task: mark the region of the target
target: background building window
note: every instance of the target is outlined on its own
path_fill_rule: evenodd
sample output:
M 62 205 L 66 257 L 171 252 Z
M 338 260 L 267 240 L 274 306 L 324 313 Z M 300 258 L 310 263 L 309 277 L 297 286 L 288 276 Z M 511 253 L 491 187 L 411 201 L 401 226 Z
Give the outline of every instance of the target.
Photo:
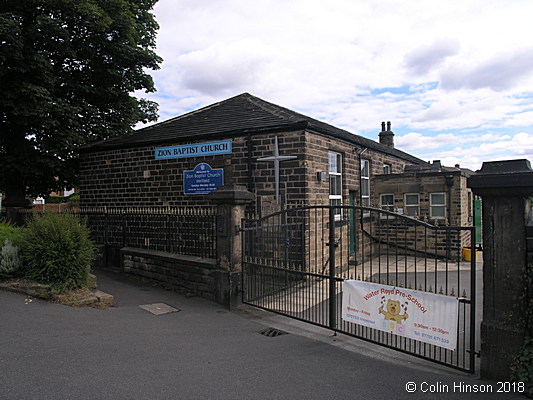
M 446 197 L 445 193 L 430 193 L 430 217 L 437 219 L 442 219 L 446 218 Z
M 368 160 L 361 160 L 361 194 L 362 206 L 366 207 L 370 207 L 370 164 Z
M 380 208 L 384 210 L 394 212 L 394 195 L 392 194 L 380 194 Z M 383 219 L 393 219 L 395 218 L 391 215 L 385 214 L 380 214 L 380 218 Z
M 383 166 L 383 174 L 391 174 L 392 172 L 392 168 L 391 164 L 389 164 L 385 163 Z
M 418 193 L 412 193 L 410 194 L 405 194 L 404 198 L 404 202 L 405 214 L 409 216 L 420 216 L 420 198 Z
M 380 208 L 384 210 L 393 212 L 394 210 L 394 195 L 392 194 L 380 194 Z
M 329 168 L 328 166 L 329 174 L 330 188 L 329 195 L 330 205 L 335 206 L 342 205 L 342 155 L 338 153 L 329 152 Z M 336 208 L 334 211 L 336 219 L 340 219 L 342 215 L 342 209 Z

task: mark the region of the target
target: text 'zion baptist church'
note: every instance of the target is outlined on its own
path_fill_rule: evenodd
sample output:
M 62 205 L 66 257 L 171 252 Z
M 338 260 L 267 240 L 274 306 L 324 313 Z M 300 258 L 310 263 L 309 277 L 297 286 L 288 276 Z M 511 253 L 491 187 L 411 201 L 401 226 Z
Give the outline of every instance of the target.
M 232 152 L 232 141 L 229 140 L 205 143 L 201 143 L 186 145 L 166 147 L 156 148 L 155 151 L 155 158 L 160 159 L 181 158 L 195 156 L 204 156 L 220 154 L 227 154 Z

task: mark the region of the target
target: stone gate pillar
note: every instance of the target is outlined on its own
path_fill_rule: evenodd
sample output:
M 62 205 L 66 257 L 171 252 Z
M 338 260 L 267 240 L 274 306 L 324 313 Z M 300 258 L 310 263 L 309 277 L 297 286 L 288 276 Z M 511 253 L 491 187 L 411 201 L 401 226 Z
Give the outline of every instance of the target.
M 525 275 L 527 268 L 527 250 L 526 229 L 531 217 L 531 209 L 530 196 L 533 196 L 533 171 L 528 160 L 518 160 L 483 163 L 482 168 L 469 178 L 468 185 L 475 194 L 482 197 L 483 245 L 483 319 L 481 325 L 481 376 L 490 379 L 508 380 L 510 375 L 510 364 L 524 342 L 526 331 L 525 309 L 532 294 L 528 293 Z
M 19 212 L 20 210 L 31 209 L 32 207 L 31 203 L 25 198 L 23 193 L 17 193 L 13 195 L 8 194 L 2 205 L 6 210 L 5 217 L 7 221 L 15 225 L 19 226 L 23 225 L 23 221 L 21 216 Z
M 216 301 L 231 308 L 239 303 L 240 299 L 239 297 L 241 285 L 242 274 L 241 270 L 242 252 L 242 240 L 239 228 L 245 215 L 245 207 L 253 201 L 254 195 L 242 186 L 232 184 L 220 187 L 208 196 L 211 201 L 217 205 L 217 230 L 216 234 L 217 244 L 217 286 Z

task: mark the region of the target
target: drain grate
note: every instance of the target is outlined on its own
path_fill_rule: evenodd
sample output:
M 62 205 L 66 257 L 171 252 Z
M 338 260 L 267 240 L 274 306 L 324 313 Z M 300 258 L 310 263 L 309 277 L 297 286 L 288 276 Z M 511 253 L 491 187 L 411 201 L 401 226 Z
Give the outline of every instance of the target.
M 282 331 L 278 329 L 272 328 L 268 328 L 257 332 L 260 333 L 262 335 L 269 337 L 275 337 L 288 334 L 287 332 Z

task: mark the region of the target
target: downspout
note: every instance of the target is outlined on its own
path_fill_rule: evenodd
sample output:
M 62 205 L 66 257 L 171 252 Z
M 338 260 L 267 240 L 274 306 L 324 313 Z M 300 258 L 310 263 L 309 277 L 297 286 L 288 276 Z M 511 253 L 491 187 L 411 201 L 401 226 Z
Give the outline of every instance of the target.
M 247 167 L 248 165 L 247 187 L 249 192 L 254 193 L 254 200 L 252 204 L 247 205 L 246 209 L 252 213 L 253 213 L 256 218 L 261 212 L 260 208 L 258 205 L 258 199 L 255 195 L 254 187 L 253 182 L 253 165 L 252 159 L 253 147 L 251 133 L 248 133 L 246 138 L 247 144 Z
M 248 178 L 248 183 L 247 181 L 248 191 L 249 191 L 253 193 L 253 174 L 252 167 L 253 169 L 252 157 L 252 153 L 253 149 L 252 142 L 251 134 L 249 133 L 247 136 L 247 150 Z
M 448 220 L 449 224 L 447 225 L 452 226 L 452 221 L 451 216 L 452 216 L 451 212 L 452 200 L 452 190 L 454 182 L 454 177 L 453 175 L 449 175 L 445 177 L 445 183 L 448 189 Z

